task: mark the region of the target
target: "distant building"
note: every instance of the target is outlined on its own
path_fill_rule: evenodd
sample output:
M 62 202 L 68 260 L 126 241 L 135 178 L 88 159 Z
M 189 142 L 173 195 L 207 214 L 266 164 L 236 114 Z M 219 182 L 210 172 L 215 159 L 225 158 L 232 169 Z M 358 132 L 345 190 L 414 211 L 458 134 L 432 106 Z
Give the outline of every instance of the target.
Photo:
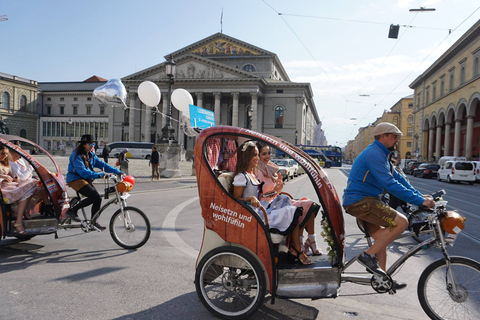
M 38 83 L 35 81 L 4 73 L 0 73 L 0 116 L 6 127 L 6 133 L 23 137 L 36 142 L 37 136 L 37 121 L 38 117 L 37 106 L 37 101 Z

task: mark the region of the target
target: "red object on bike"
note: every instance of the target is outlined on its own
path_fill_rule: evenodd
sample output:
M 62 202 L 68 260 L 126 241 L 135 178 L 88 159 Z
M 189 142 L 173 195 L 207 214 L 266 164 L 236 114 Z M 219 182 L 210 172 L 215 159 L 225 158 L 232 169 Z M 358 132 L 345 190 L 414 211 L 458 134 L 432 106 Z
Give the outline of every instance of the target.
M 452 234 L 457 234 L 462 230 L 463 230 L 465 226 L 465 222 L 466 218 L 462 217 L 458 212 L 452 211 L 448 211 L 445 217 L 441 220 L 442 226 L 445 232 Z
M 125 182 L 129 182 L 132 186 L 132 188 L 135 184 L 135 178 L 133 176 L 129 175 L 128 175 L 124 177 L 123 181 Z

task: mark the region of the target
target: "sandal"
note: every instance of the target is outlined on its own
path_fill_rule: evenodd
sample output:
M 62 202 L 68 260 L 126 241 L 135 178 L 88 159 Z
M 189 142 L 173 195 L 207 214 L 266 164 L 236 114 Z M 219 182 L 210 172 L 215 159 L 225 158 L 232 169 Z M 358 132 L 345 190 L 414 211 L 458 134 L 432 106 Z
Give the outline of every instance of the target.
M 290 256 L 293 261 L 298 261 L 303 265 L 309 265 L 312 263 L 310 259 L 308 257 L 303 251 L 300 251 L 296 250 L 293 246 L 289 248 L 292 249 L 296 252 L 292 254 L 292 250 L 289 250 L 289 258 Z
M 317 245 L 316 241 L 311 241 L 308 237 L 304 245 L 308 255 L 310 249 L 311 251 L 313 256 L 319 256 L 323 254 L 321 250 L 317 247 Z
M 15 223 L 13 225 L 17 233 L 22 234 L 27 234 L 27 232 L 26 232 L 24 227 L 22 223 L 19 224 Z

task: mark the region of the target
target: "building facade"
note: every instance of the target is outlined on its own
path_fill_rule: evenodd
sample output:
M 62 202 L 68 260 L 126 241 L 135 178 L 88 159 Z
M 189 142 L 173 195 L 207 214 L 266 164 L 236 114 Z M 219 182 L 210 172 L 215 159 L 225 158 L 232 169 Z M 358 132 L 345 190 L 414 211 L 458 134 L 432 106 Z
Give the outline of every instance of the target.
M 480 20 L 471 28 L 422 74 L 409 86 L 414 90 L 414 111 L 415 133 L 412 142 L 420 160 L 435 161 L 442 156 L 464 156 L 468 159 L 480 159 Z
M 176 70 L 172 89 L 183 88 L 192 94 L 195 105 L 213 111 L 216 125 L 229 125 L 247 128 L 282 138 L 292 143 L 311 144 L 314 140 L 315 128 L 320 122 L 313 99 L 312 89 L 309 83 L 292 83 L 277 56 L 273 53 L 221 33 L 217 33 L 165 56 L 166 60 L 170 58 L 176 63 Z M 161 136 L 161 130 L 164 125 L 167 112 L 167 88 L 168 78 L 165 72 L 165 62 L 122 78 L 128 92 L 128 113 L 121 110 L 114 110 L 113 127 L 117 129 L 121 123 L 126 124 L 125 139 L 133 141 L 145 141 L 156 142 Z M 162 93 L 159 112 L 142 104 L 138 96 L 138 86 L 147 79 L 158 85 Z M 195 142 L 194 138 L 184 136 L 178 124 L 178 111 L 172 107 L 172 121 L 178 141 L 188 150 L 192 150 Z M 120 138 L 116 129 L 113 138 Z
M 9 134 L 20 136 L 36 142 L 37 136 L 37 125 L 38 113 L 37 106 L 38 84 L 36 81 L 23 78 L 16 76 L 0 73 L 0 116 L 2 121 L 5 125 L 5 132 Z

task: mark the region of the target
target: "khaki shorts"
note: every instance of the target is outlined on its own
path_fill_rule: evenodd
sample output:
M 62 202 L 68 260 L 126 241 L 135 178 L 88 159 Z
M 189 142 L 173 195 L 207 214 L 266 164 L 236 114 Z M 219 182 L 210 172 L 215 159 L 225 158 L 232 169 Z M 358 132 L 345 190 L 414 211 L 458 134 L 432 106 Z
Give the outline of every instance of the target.
M 350 205 L 344 207 L 346 212 L 355 217 L 366 222 L 374 225 L 392 228 L 397 225 L 394 221 L 398 213 L 398 212 L 383 202 L 377 197 L 366 197 L 361 200 L 357 202 Z
M 83 179 L 79 179 L 77 180 L 72 181 L 68 183 L 67 184 L 67 185 L 77 192 L 86 185 L 89 184 L 88 181 L 87 181 Z

